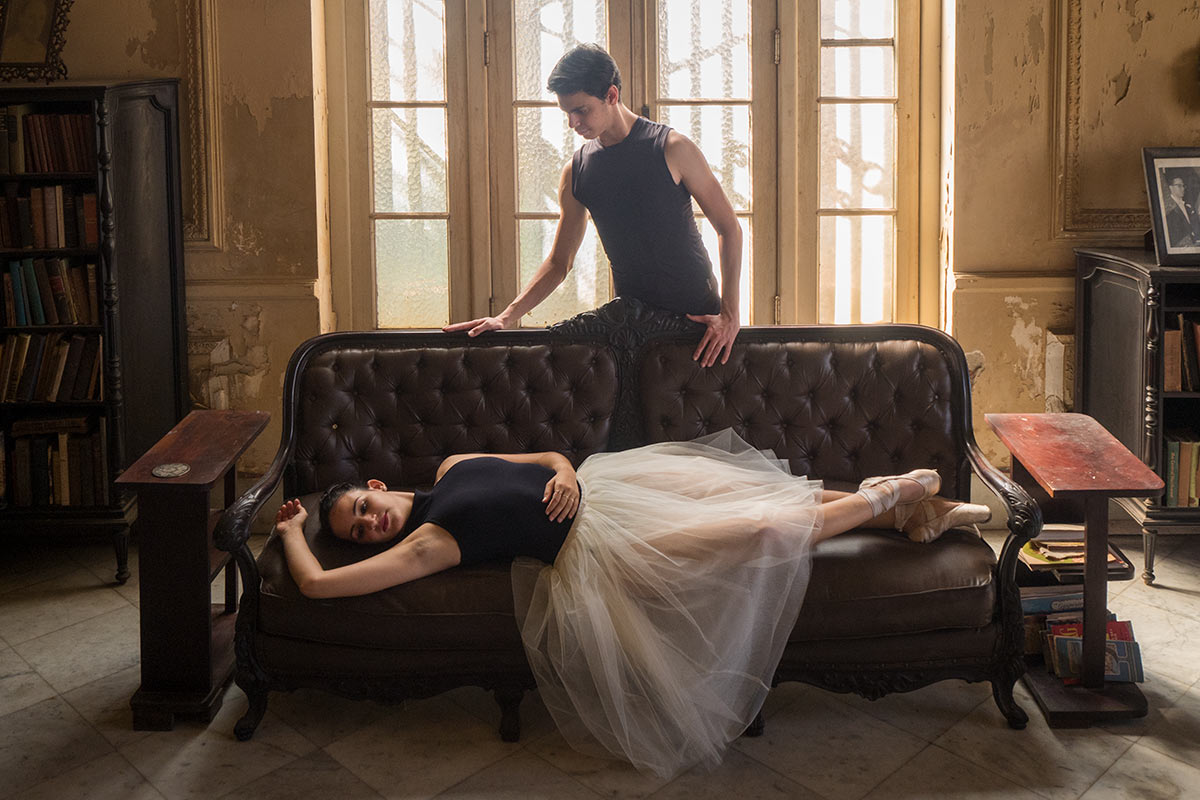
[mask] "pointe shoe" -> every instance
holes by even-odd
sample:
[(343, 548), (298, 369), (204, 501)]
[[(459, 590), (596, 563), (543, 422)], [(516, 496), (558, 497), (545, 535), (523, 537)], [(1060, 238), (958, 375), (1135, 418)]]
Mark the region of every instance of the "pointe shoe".
[(979, 533), (976, 523), (983, 523), (991, 520), (991, 509), (986, 505), (967, 503), (960, 503), (953, 505), (939, 516), (934, 508), (934, 504), (927, 499), (918, 502), (906, 523), (896, 526), (904, 531), (910, 540), (920, 543), (929, 543), (949, 529), (971, 525)]
[[(861, 484), (857, 493), (865, 498), (876, 518), (891, 508), (895, 507), (896, 525), (898, 529), (907, 521), (918, 504), (936, 493), (940, 487), (940, 476), (935, 470), (925, 469), (916, 469), (901, 475), (873, 477), (865, 479)], [(921, 497), (911, 501), (897, 502), (900, 489), (898, 483), (902, 480), (911, 480), (920, 485), (924, 491)]]

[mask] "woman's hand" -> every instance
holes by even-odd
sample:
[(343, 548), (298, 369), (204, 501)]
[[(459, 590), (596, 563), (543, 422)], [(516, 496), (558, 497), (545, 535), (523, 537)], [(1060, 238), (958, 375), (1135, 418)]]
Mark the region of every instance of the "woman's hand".
[(277, 513), (275, 529), (278, 534), (282, 536), (290, 531), (302, 532), (308, 513), (297, 498), (284, 503)]
[(547, 504), (546, 512), (552, 521), (559, 522), (569, 518), (573, 518), (579, 508), (580, 496), (575, 471), (570, 465), (558, 468), (550, 481), (546, 484), (543, 502)]

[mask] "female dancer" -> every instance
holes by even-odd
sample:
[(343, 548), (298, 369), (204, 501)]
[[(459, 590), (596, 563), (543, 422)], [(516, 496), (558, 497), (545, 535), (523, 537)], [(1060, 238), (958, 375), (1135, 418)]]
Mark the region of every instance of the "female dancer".
[(525, 648), (544, 702), (567, 740), (579, 750), (627, 759), (641, 770), (666, 777), (699, 762), (714, 765), (760, 709), (804, 598), (814, 543), (857, 527), (896, 527), (918, 541), (929, 541), (949, 528), (987, 520), (988, 508), (935, 497), (940, 477), (931, 469), (865, 480), (855, 494), (823, 491), (820, 482), (790, 475), (786, 462), (755, 449), (728, 430), (693, 442), (665, 443), (588, 457), (577, 472), (561, 453), (450, 456), (440, 466), (431, 492), (392, 492), (379, 480), (334, 486), (320, 500), (321, 527), (339, 537), (361, 543), (397, 542), (391, 548), (355, 564), (325, 571), (309, 550), (302, 530), (307, 514), (296, 499), (283, 504), (275, 519), (291, 572), (302, 593), (313, 598), (367, 594), (456, 566), (499, 558), (516, 558), (513, 568), (515, 606)]

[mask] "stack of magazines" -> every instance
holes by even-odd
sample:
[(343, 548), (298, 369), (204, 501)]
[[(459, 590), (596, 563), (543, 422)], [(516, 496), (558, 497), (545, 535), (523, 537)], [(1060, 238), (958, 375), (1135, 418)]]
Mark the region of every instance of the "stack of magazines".
[[(1053, 585), (1020, 588), (1025, 627), (1025, 652), (1027, 657), (1042, 658), (1047, 669), (1063, 679), (1065, 684), (1078, 683), (1080, 679), (1082, 652), (1082, 627), (1083, 591), (1081, 585)], [(1106, 681), (1121, 682), (1142, 682), (1144, 675), (1139, 646), (1134, 637), (1131, 621), (1118, 619), (1109, 611), (1106, 623), (1105, 663), (1104, 676)]]
[[(1058, 579), (1082, 578), (1085, 558), (1084, 533), (1082, 525), (1064, 524), (1046, 524), (1038, 538), (1032, 539), (1025, 543), (1018, 555), (1019, 561), (1035, 572), (1051, 571)], [(1109, 579), (1130, 578), (1133, 570), (1132, 564), (1117, 549), (1110, 545), (1107, 556)]]

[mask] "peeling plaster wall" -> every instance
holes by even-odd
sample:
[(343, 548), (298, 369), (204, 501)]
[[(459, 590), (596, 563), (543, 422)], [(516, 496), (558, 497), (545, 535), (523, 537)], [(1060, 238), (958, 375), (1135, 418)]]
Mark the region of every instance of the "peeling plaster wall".
[[(203, 28), (214, 54), (216, 108), (211, 109), (220, 153), (214, 169), (223, 204), (223, 218), (211, 221), (218, 230), (219, 248), (189, 246), (185, 254), (190, 386), (193, 402), (202, 407), (267, 410), (273, 422), (238, 464), (245, 473), (261, 473), (271, 461), (279, 440), (281, 386), (287, 361), (295, 346), (321, 330), (321, 306), (314, 292), (322, 266), (327, 274), (327, 245), (320, 242), (328, 215), (317, 199), (316, 120), (324, 111), (314, 110), (313, 19), (323, 17), (323, 0), (75, 0), (64, 55), (72, 81), (185, 76), (191, 35), (187, 14), (201, 8)], [(181, 119), (185, 192), (194, 176), (188, 175), (189, 119)]]
[[(942, 99), (953, 120), (944, 152), (953, 152), (952, 226), (943, 260), (949, 270), (951, 332), (969, 353), (976, 375), (973, 385), (977, 436), (988, 457), (1005, 464), (1009, 455), (982, 420), (985, 411), (1045, 411), (1045, 349), (1047, 329), (1070, 330), (1074, 325), (1074, 247), (1135, 244), (1148, 221), (1140, 152), (1143, 146), (1195, 145), (1200, 136), (1200, 2), (1193, 0), (1011, 0), (1002, 4), (948, 0), (954, 5), (954, 95)], [(1078, 63), (1060, 61), (1070, 40), (1077, 49)], [(1068, 26), (1063, 8), (1075, 12)]]

